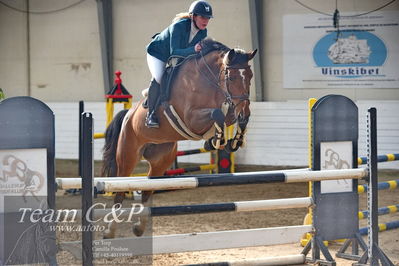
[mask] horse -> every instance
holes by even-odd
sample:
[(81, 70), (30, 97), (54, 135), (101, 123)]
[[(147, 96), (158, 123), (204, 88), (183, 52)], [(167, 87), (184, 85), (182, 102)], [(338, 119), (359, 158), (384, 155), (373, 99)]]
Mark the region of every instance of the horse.
[[(247, 52), (241, 49), (230, 49), (225, 45), (212, 39), (208, 38), (201, 41), (202, 49), (200, 53), (186, 58), (180, 64), (179, 68), (170, 85), (170, 98), (161, 104), (156, 111), (160, 124), (159, 128), (146, 128), (145, 121), (147, 111), (143, 106), (144, 98), (134, 107), (128, 110), (123, 110), (116, 115), (105, 131), (105, 144), (103, 150), (103, 159), (102, 176), (129, 176), (142, 156), (149, 162), (148, 176), (162, 176), (175, 159), (177, 150), (177, 141), (189, 139), (205, 139), (205, 149), (225, 149), (234, 152), (243, 144), (246, 127), (250, 116), (249, 101), (250, 83), (253, 76), (249, 62), (255, 55), (257, 51)], [(136, 236), (141, 236), (145, 231), (146, 218), (140, 217), (138, 222), (134, 224), (133, 231)], [(232, 139), (226, 140), (224, 136), (225, 127), (236, 124), (236, 134)], [(115, 234), (115, 224), (110, 224), (104, 235), (104, 238), (113, 238)], [(142, 191), (142, 203), (146, 204), (152, 195), (153, 191)], [(118, 192), (114, 198), (114, 203), (122, 203), (126, 193)]]

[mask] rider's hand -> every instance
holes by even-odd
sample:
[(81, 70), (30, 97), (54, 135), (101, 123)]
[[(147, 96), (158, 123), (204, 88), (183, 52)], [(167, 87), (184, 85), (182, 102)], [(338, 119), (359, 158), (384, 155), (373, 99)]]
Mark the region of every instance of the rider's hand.
[(202, 48), (201, 44), (199, 43), (198, 43), (194, 46), (195, 52), (200, 52)]

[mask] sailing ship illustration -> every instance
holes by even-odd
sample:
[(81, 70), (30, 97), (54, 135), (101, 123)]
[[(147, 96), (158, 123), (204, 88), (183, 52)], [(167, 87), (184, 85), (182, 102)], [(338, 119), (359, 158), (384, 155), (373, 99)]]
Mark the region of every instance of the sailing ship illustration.
[(336, 42), (329, 47), (328, 53), (328, 57), (332, 60), (334, 64), (363, 64), (368, 63), (371, 52), (370, 48), (367, 43), (367, 39), (358, 39), (355, 35), (351, 35), (345, 38), (338, 38)]

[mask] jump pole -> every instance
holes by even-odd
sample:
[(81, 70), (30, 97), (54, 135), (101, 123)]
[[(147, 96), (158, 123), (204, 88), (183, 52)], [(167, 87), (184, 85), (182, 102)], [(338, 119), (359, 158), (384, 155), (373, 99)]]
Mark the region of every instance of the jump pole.
[[(95, 220), (99, 219), (112, 212), (119, 218), (140, 217), (146, 216), (151, 217), (184, 215), (195, 214), (213, 213), (216, 212), (248, 212), (257, 211), (276, 210), (294, 208), (302, 208), (311, 207), (313, 204), (312, 198), (308, 197), (301, 198), (290, 198), (266, 200), (244, 201), (230, 202), (224, 203), (204, 204), (173, 206), (151, 207), (132, 206), (131, 208), (99, 209), (93, 209), (93, 219)], [(68, 211), (70, 210), (65, 210), (60, 213), (60, 219), (65, 220), (72, 221), (79, 218), (82, 218), (82, 211), (80, 210)]]
[(312, 181), (334, 180), (341, 179), (358, 179), (367, 176), (367, 169), (360, 168), (358, 169), (334, 170), (329, 170), (306, 172), (279, 172), (270, 174), (266, 173), (236, 174), (228, 174), (225, 176), (214, 175), (213, 177), (195, 177), (169, 178), (152, 179), (130, 180), (105, 180), (96, 183), (97, 192), (115, 192), (134, 191), (141, 190), (145, 191), (162, 190), (189, 189), (200, 187), (236, 185), (250, 184), (273, 183), (292, 183)]
[[(392, 180), (383, 182), (379, 182), (378, 185), (378, 190), (393, 190), (398, 188), (399, 186), (399, 179), (397, 180)], [(368, 191), (368, 186), (367, 184), (363, 184), (358, 186), (358, 192), (359, 194)]]
[(304, 263), (305, 259), (305, 255), (303, 254), (300, 254), (296, 255), (289, 255), (285, 256), (271, 257), (259, 259), (248, 259), (241, 261), (234, 261), (228, 262), (230, 261), (212, 263), (212, 264), (207, 263), (201, 264), (191, 264), (185, 266), (210, 266), (208, 265), (217, 266), (257, 266), (280, 265), (290, 265), (294, 264), (297, 265), (301, 265)]
[[(393, 153), (395, 154), (390, 154), (378, 155), (378, 159), (377, 157), (378, 162), (386, 162), (399, 160), (399, 153)], [(358, 158), (358, 163), (359, 165), (363, 164), (367, 164), (367, 157), (365, 156), (363, 156)]]
[[(259, 173), (271, 175), (270, 174), (280, 173), (299, 172), (308, 172), (312, 171), (308, 168), (300, 168), (298, 169), (281, 170), (271, 171), (263, 171), (253, 172), (237, 173), (229, 174), (231, 173), (221, 174), (207, 174), (195, 175), (195, 177), (202, 178), (211, 178), (217, 176), (218, 178), (241, 177), (245, 178), (246, 175), (251, 175)], [(99, 182), (106, 181), (133, 181), (137, 180), (160, 179), (168, 179), (179, 178), (194, 177), (191, 175), (180, 175), (176, 176), (153, 176), (149, 177), (145, 176), (139, 176), (131, 177), (133, 176), (123, 177), (94, 177), (93, 180), (94, 185)], [(62, 178), (56, 178), (57, 189), (81, 189), (81, 185), (82, 179), (79, 177), (64, 177)]]
[[(98, 219), (103, 217), (107, 214), (113, 212), (118, 216), (122, 218), (148, 216), (168, 216), (220, 212), (240, 212), (259, 211), (283, 209), (313, 207), (313, 201), (311, 197), (303, 197), (301, 198), (291, 198), (267, 200), (245, 201), (230, 202), (224, 203), (187, 205), (160, 207), (146, 207), (142, 208), (138, 206), (130, 208), (110, 209), (111, 208), (101, 209), (93, 209), (93, 215), (94, 219)], [(76, 210), (72, 211), (64, 210), (60, 214), (60, 218), (69, 220), (82, 217), (82, 210)], [(396, 213), (399, 209), (399, 204), (378, 208), (378, 216)], [(399, 223), (395, 221), (384, 224), (379, 224), (379, 231), (391, 230), (399, 227)], [(365, 210), (358, 213), (359, 219), (367, 219), (369, 215), (369, 211)], [(367, 234), (367, 227), (360, 229), (360, 235)]]

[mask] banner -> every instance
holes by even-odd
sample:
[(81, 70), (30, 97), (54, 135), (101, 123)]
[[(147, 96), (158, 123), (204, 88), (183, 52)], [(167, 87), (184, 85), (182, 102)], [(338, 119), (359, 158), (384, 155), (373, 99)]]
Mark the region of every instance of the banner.
[(29, 199), (34, 202), (20, 201), (24, 204), (16, 207), (12, 210), (7, 211), (17, 211), (22, 207), (31, 206), (39, 207), (43, 202), (37, 200), (39, 195), (47, 206), (47, 149), (16, 149), (14, 150), (0, 150), (0, 212), (5, 212), (3, 200), (5, 196), (12, 196), (24, 198), (29, 196)]
[(362, 16), (354, 16), (357, 14), (342, 13), (339, 22), (339, 32), (333, 25), (333, 17), (317, 14), (285, 15), (283, 19), (283, 63), (284, 71), (283, 88), (399, 88), (399, 44), (399, 11), (386, 11), (372, 13)]

